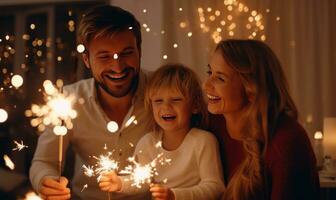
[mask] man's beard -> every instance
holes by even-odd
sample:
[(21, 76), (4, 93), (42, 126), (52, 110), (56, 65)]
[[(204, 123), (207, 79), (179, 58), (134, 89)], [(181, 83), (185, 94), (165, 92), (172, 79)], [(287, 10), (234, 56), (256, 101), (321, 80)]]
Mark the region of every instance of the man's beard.
[(122, 88), (118, 89), (118, 88), (113, 90), (108, 87), (107, 84), (104, 83), (104, 81), (100, 80), (94, 76), (93, 77), (95, 81), (95, 85), (100, 87), (101, 88), (107, 93), (112, 96), (118, 98), (123, 97), (131, 93), (135, 92), (135, 91), (137, 88), (138, 83), (139, 79), (139, 74), (135, 72), (136, 71), (132, 68), (133, 69), (128, 69), (130, 74), (127, 76), (133, 75), (130, 85), (129, 84), (128, 88)]

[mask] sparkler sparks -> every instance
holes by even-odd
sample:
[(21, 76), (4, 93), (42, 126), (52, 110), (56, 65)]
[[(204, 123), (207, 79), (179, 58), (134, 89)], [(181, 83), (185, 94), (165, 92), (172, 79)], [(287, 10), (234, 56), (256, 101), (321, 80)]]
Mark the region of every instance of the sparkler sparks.
[(9, 157), (5, 154), (3, 157), (3, 158), (5, 162), (5, 164), (9, 169), (14, 170), (15, 169), (15, 165)]
[(95, 175), (95, 174), (94, 170), (92, 166), (87, 166), (83, 165), (82, 167), (84, 168), (84, 174), (89, 177), (91, 177)]
[(111, 158), (113, 152), (108, 152), (107, 155), (99, 155), (99, 157), (95, 156), (91, 156), (97, 160), (97, 164), (96, 162), (95, 166), (89, 166), (84, 165), (82, 166), (84, 170), (84, 174), (89, 177), (94, 177), (92, 176), (98, 175), (97, 179), (98, 183), (103, 173), (110, 171), (117, 170), (119, 166), (119, 163)]
[(130, 157), (128, 160), (134, 165), (128, 165), (124, 170), (120, 171), (120, 174), (127, 174), (131, 175), (129, 177), (124, 180), (128, 181), (132, 181), (131, 187), (132, 186), (134, 186), (138, 188), (141, 188), (143, 184), (149, 184), (153, 182), (154, 177), (158, 175), (157, 166), (157, 165), (161, 165), (170, 164), (171, 160), (163, 157), (163, 153), (161, 153), (149, 163), (143, 165), (137, 162), (135, 158), (136, 157)]
[(28, 146), (24, 145), (22, 139), (20, 144), (19, 142), (18, 144), (18, 142), (14, 140), (13, 142), (16, 144), (16, 147), (11, 150), (13, 151), (17, 150), (20, 151), (25, 148), (28, 148)]
[(111, 158), (111, 157), (113, 153), (109, 151), (107, 155), (101, 155), (98, 157), (94, 156), (92, 157), (98, 160), (98, 161), (96, 165), (95, 172), (98, 176), (99, 175), (97, 179), (99, 181), (102, 174), (109, 171), (117, 170), (118, 168), (119, 163)]
[(85, 191), (83, 190), (87, 188), (88, 188), (88, 184), (85, 184), (82, 189), (81, 192)]
[[(77, 117), (77, 113), (72, 107), (75, 100), (75, 96), (59, 92), (57, 88), (53, 85), (51, 81), (47, 80), (43, 83), (45, 94), (45, 98), (46, 104), (41, 106), (34, 104), (32, 105), (31, 110), (26, 110), (26, 116), (35, 116), (36, 118), (31, 120), (31, 125), (34, 127), (38, 127), (38, 130), (43, 131), (45, 126), (51, 125), (59, 128), (55, 128), (56, 134), (60, 133), (62, 134), (67, 133), (62, 129), (72, 129), (73, 125), (71, 120)], [(62, 130), (63, 131), (56, 131), (56, 130)]]
[(25, 196), (24, 200), (41, 200), (43, 199), (39, 197), (35, 192), (31, 191), (29, 192), (25, 195)]

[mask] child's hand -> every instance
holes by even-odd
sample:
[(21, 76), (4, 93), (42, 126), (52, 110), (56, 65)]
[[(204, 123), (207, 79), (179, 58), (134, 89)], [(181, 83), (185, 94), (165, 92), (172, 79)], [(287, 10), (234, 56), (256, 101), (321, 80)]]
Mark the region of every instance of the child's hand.
[(110, 171), (101, 175), (101, 177), (99, 181), (99, 186), (102, 191), (112, 192), (116, 191), (120, 191), (122, 186), (122, 184), (121, 180), (114, 171)]
[(175, 198), (174, 194), (171, 190), (170, 188), (167, 188), (161, 185), (157, 184), (152, 184), (150, 190), (151, 193), (154, 200), (175, 200)]

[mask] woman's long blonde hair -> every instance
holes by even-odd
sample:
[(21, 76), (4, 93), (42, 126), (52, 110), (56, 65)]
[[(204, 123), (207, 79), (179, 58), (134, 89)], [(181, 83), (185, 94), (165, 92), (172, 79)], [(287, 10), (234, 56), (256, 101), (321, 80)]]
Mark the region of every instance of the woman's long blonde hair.
[(297, 119), (297, 109), (289, 93), (286, 79), (280, 63), (274, 52), (264, 43), (256, 40), (233, 40), (228, 40), (222, 41), (217, 45), (216, 50), (221, 52), (224, 59), (230, 67), (231, 67), (239, 74), (249, 101), (247, 110), (243, 117), (243, 121), (244, 126), (241, 131), (244, 137), (242, 141), (246, 157), (229, 182), (224, 199), (232, 200), (259, 199), (266, 199), (270, 192), (265, 183), (264, 158), (267, 146), (273, 135), (276, 127), (278, 118), (282, 114), (286, 114)]
[[(203, 129), (207, 127), (208, 117), (207, 113), (207, 109), (200, 82), (196, 74), (192, 70), (185, 66), (181, 64), (170, 64), (162, 66), (153, 73), (146, 87), (144, 102), (146, 110), (152, 113), (152, 104), (151, 99), (153, 95), (162, 88), (166, 88), (177, 89), (183, 96), (189, 100), (191, 107), (193, 111), (191, 121), (191, 127), (195, 127)], [(152, 115), (151, 116), (151, 124), (154, 131), (160, 131), (160, 127), (156, 124)]]

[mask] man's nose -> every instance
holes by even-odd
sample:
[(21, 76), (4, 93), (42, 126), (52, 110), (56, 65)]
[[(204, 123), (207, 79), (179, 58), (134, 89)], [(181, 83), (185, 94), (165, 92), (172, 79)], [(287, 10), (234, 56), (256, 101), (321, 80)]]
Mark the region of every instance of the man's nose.
[(111, 59), (109, 64), (113, 71), (114, 71), (118, 73), (123, 71), (124, 67), (123, 68), (123, 63), (122, 59), (119, 58), (121, 57), (116, 57)]

